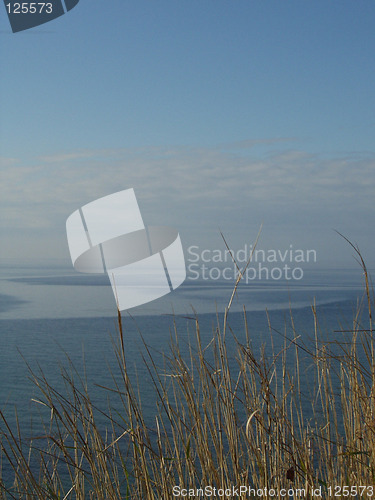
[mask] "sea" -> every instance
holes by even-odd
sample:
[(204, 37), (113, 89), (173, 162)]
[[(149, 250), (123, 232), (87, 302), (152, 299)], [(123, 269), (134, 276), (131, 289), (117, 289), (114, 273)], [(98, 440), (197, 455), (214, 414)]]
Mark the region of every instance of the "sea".
[[(63, 265), (16, 265), (7, 263), (1, 265), (0, 282), (0, 410), (13, 430), (17, 424), (26, 440), (43, 432), (40, 419), (43, 397), (32, 379), (31, 372), (46, 378), (52, 387), (64, 393), (64, 370), (76, 370), (77, 376), (85, 377), (91, 397), (97, 407), (105, 411), (110, 403), (111, 392), (102, 387), (113, 387), (117, 364), (114, 349), (119, 337), (118, 318), (115, 300), (107, 277), (100, 275), (82, 275)], [(227, 316), (226, 335), (227, 348), (235, 369), (236, 350), (239, 344), (246, 343), (246, 327), (255, 353), (260, 353), (263, 347), (269, 355), (282, 349), (286, 338), (292, 339), (297, 336), (305, 343), (314, 342), (314, 318), (312, 307), (316, 307), (320, 335), (340, 342), (353, 329), (353, 317), (364, 296), (364, 276), (360, 266), (349, 269), (306, 269), (302, 280), (289, 281), (273, 280), (239, 284)], [(149, 352), (162, 364), (163, 355), (169, 353), (171, 344), (177, 332), (180, 349), (188, 357), (190, 346), (195, 344), (196, 319), (198, 318), (203, 347), (209, 345), (215, 332), (224, 330), (224, 314), (234, 290), (234, 282), (216, 280), (186, 280), (180, 287), (171, 293), (146, 305), (122, 313), (122, 319), (125, 354), (130, 375), (138, 386), (144, 413), (152, 421), (155, 408), (155, 393), (145, 361)], [(3, 478), (10, 474), (3, 462)], [(9, 432), (1, 422), (0, 431)]]

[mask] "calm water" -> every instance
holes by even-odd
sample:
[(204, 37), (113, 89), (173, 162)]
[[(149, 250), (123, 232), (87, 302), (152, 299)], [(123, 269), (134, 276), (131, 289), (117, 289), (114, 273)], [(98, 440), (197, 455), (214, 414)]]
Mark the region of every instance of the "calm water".
[[(14, 422), (14, 408), (17, 408), (21, 425), (29, 435), (41, 432), (38, 417), (40, 406), (31, 399), (38, 398), (39, 394), (30, 380), (26, 362), (34, 369), (41, 368), (52, 385), (64, 390), (60, 374), (61, 366), (68, 366), (67, 357), (80, 371), (84, 363), (92, 397), (96, 403), (106, 409), (108, 393), (97, 386), (113, 386), (110, 371), (117, 372), (111, 337), (116, 337), (117, 327), (115, 304), (111, 289), (102, 277), (80, 275), (61, 268), (7, 268), (2, 269), (0, 284), (0, 407), (10, 422)], [(322, 330), (339, 338), (342, 333), (333, 333), (340, 329), (350, 329), (356, 302), (363, 294), (362, 272), (358, 269), (350, 271), (310, 271), (304, 280), (295, 284), (275, 282), (241, 286), (229, 315), (229, 325), (241, 343), (245, 341), (244, 315), (241, 307), (246, 306), (248, 327), (255, 352), (259, 352), (262, 343), (270, 346), (270, 333), (266, 312), (268, 308), (273, 330), (290, 333), (290, 305), (298, 333), (307, 342), (313, 334), (312, 302), (316, 300)], [(194, 337), (194, 312), (198, 311), (203, 344), (209, 344), (215, 326), (223, 324), (223, 311), (231, 295), (232, 285), (228, 283), (187, 282), (173, 293), (148, 305), (123, 314), (126, 353), (131, 373), (137, 373), (145, 412), (152, 412), (154, 400), (149, 376), (141, 360), (145, 350), (140, 334), (158, 359), (163, 351), (167, 352), (175, 322), (178, 330), (181, 348), (187, 352), (190, 337)], [(275, 350), (282, 347), (283, 337), (274, 332)], [(234, 360), (235, 344), (228, 335), (228, 349)]]
[[(54, 376), (58, 371), (58, 363), (64, 361), (65, 353), (77, 366), (81, 366), (84, 355), (88, 373), (93, 372), (98, 384), (108, 371), (106, 363), (113, 363), (111, 335), (116, 336), (117, 322), (114, 298), (110, 287), (104, 276), (82, 275), (65, 268), (3, 267), (1, 271), (0, 288), (0, 408), (9, 408), (15, 405), (20, 408), (29, 405), (25, 363), (22, 356), (33, 366), (39, 364), (47, 375)], [(311, 303), (315, 300), (319, 308), (321, 322), (326, 329), (338, 329), (339, 318), (349, 325), (357, 299), (363, 296), (362, 274), (360, 269), (346, 271), (310, 271), (302, 281), (285, 283), (273, 282), (240, 285), (229, 316), (230, 324), (240, 339), (245, 337), (242, 308), (245, 304), (250, 334), (255, 346), (267, 341), (270, 335), (265, 310), (270, 311), (273, 328), (283, 330), (291, 306), (297, 324), (304, 336), (312, 333)], [(210, 340), (213, 326), (217, 324), (217, 312), (222, 323), (222, 314), (231, 296), (233, 285), (229, 283), (187, 281), (178, 289), (165, 297), (146, 305), (123, 313), (127, 354), (134, 363), (139, 365), (142, 344), (139, 331), (148, 344), (162, 350), (168, 347), (170, 334), (176, 314), (180, 339), (188, 339), (188, 330), (193, 331), (193, 322), (183, 316), (193, 316), (195, 311), (199, 314), (203, 334)]]

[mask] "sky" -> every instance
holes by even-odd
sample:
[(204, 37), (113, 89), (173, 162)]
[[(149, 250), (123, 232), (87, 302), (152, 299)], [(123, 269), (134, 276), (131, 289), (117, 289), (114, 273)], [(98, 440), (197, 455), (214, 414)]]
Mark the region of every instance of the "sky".
[(375, 116), (375, 1), (365, 0), (81, 0), (75, 8), (58, 19), (27, 31), (12, 33), (5, 9), (0, 9), (0, 227), (1, 245), (0, 258), (29, 262), (58, 260), (71, 265), (64, 224), (71, 213), (88, 202), (123, 189), (134, 188), (145, 224), (173, 226), (179, 230), (184, 247), (223, 248), (222, 231), (230, 247), (237, 248), (253, 243), (262, 224), (259, 247), (283, 250), (290, 247), (317, 250), (317, 266), (356, 266), (352, 250), (336, 231), (358, 244), (369, 266), (374, 266)]

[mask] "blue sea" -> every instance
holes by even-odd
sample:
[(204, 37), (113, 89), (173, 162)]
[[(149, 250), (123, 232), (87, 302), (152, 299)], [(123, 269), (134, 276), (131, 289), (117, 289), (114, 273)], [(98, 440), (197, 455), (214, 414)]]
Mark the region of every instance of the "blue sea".
[[(95, 403), (105, 411), (108, 406), (108, 392), (100, 388), (114, 386), (111, 373), (116, 373), (116, 363), (112, 344), (118, 337), (117, 312), (111, 287), (104, 276), (82, 275), (62, 266), (5, 266), (1, 267), (0, 292), (0, 409), (11, 424), (15, 425), (15, 410), (26, 438), (42, 432), (38, 415), (42, 408), (38, 401), (41, 397), (30, 378), (29, 367), (35, 371), (41, 370), (52, 386), (64, 390), (60, 370), (73, 364), (82, 375), (84, 366), (90, 392)], [(245, 316), (254, 352), (259, 352), (263, 344), (271, 356), (271, 336), (276, 352), (284, 343), (283, 334), (293, 338), (290, 314), (292, 310), (295, 331), (306, 343), (314, 336), (314, 321), (311, 306), (316, 303), (321, 332), (339, 340), (344, 334), (341, 330), (351, 330), (354, 311), (364, 292), (363, 273), (360, 268), (346, 270), (307, 270), (303, 280), (291, 282), (274, 281), (240, 284), (228, 316), (227, 350), (234, 361), (236, 346), (234, 335), (239, 342), (245, 343)], [(194, 343), (196, 314), (198, 316), (203, 345), (208, 345), (216, 328), (223, 326), (223, 314), (233, 291), (233, 283), (214, 281), (187, 281), (172, 293), (153, 302), (122, 314), (126, 356), (130, 373), (138, 380), (144, 412), (152, 412), (155, 397), (149, 375), (143, 361), (147, 345), (158, 359), (168, 352), (172, 333), (177, 329), (181, 349), (188, 353), (190, 343)]]

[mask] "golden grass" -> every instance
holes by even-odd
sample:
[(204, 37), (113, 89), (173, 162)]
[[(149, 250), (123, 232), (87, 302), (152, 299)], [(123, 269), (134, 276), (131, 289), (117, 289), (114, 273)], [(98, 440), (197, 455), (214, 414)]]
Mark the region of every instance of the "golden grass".
[[(45, 434), (25, 443), (19, 426), (12, 430), (1, 411), (2, 425), (1, 435), (2, 461), (11, 465), (14, 476), (12, 484), (1, 483), (0, 498), (35, 499), (174, 499), (173, 488), (177, 485), (188, 490), (210, 486), (222, 489), (244, 485), (257, 489), (303, 488), (307, 498), (312, 498), (312, 490), (321, 487), (323, 498), (328, 497), (327, 487), (373, 485), (375, 481), (375, 364), (372, 319), (373, 298), (371, 294), (367, 270), (358, 250), (355, 246), (365, 277), (364, 299), (354, 315), (348, 343), (321, 341), (316, 306), (312, 306), (315, 329), (313, 344), (303, 343), (295, 327), (291, 313), (291, 327), (285, 331), (283, 349), (270, 355), (253, 352), (245, 317), (245, 341), (241, 343), (229, 328), (228, 311), (224, 314), (224, 323), (218, 321), (209, 345), (202, 345), (199, 317), (192, 317), (196, 341), (191, 344), (188, 358), (181, 353), (176, 323), (169, 351), (165, 354), (163, 368), (156, 363), (154, 355), (145, 344), (145, 366), (151, 379), (156, 403), (154, 417), (151, 423), (142, 410), (142, 396), (129, 375), (124, 344), (126, 336), (119, 313), (118, 343), (114, 345), (119, 371), (113, 378), (113, 387), (106, 390), (121, 403), (121, 411), (110, 408), (104, 412), (92, 403), (86, 381), (72, 371), (62, 371), (66, 388), (64, 394), (55, 390), (42, 373), (31, 373), (40, 394), (39, 403), (49, 410), (49, 422), (45, 424)], [(228, 342), (237, 343), (235, 365), (227, 350)], [(301, 356), (311, 359), (307, 378), (301, 367)], [(311, 398), (305, 401), (307, 380)], [(260, 496), (243, 494), (240, 498), (256, 498)]]

